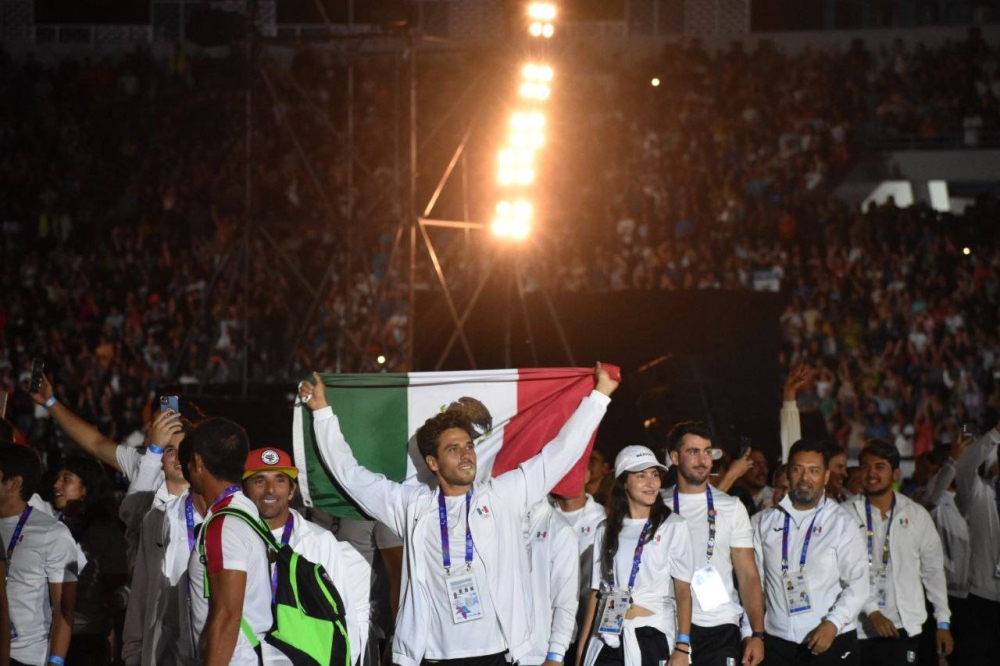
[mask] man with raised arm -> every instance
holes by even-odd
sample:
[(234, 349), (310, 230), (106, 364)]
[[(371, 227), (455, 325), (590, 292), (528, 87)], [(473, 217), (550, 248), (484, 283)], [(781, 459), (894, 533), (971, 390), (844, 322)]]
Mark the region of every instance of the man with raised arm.
[(506, 666), (506, 653), (515, 663), (531, 651), (533, 619), (529, 563), (523, 540), (523, 520), (530, 507), (541, 501), (580, 459), (603, 416), (617, 383), (599, 363), (595, 371), (595, 390), (586, 397), (555, 438), (538, 455), (505, 474), (476, 484), (475, 430), (465, 415), (449, 410), (432, 417), (416, 432), (418, 447), (429, 469), (436, 475), (437, 487), (399, 484), (359, 466), (341, 432), (338, 419), (329, 408), (319, 376), (314, 374), (316, 385), (303, 381), (300, 397), (313, 411), (317, 443), (331, 453), (326, 458), (336, 480), (365, 512), (403, 536), (405, 554), (401, 596), (392, 660), (398, 666), (435, 662), (451, 666)]

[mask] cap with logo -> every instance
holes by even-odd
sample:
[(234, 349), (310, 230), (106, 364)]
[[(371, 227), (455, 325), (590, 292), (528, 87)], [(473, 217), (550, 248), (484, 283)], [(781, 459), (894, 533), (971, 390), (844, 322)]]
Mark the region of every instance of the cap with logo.
[(248, 455), (243, 476), (244, 480), (262, 471), (277, 471), (282, 472), (293, 478), (297, 478), (298, 470), (295, 466), (290, 455), (281, 449), (273, 448), (262, 448), (251, 450)]
[(653, 452), (649, 448), (639, 445), (632, 445), (624, 448), (617, 456), (615, 462), (615, 476), (617, 477), (626, 472), (638, 472), (653, 467), (667, 470), (667, 467), (660, 463)]

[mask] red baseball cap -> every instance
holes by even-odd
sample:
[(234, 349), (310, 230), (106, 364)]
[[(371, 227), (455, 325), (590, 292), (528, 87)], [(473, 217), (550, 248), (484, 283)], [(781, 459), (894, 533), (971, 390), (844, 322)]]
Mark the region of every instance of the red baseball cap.
[(277, 448), (262, 448), (250, 450), (246, 461), (243, 478), (248, 478), (261, 471), (278, 471), (286, 474), (293, 479), (297, 478), (298, 470), (295, 466), (290, 455), (286, 452)]

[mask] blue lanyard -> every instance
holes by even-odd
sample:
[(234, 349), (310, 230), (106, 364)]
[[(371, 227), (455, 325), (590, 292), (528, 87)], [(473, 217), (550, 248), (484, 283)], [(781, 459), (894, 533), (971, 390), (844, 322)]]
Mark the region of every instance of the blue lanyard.
[[(867, 529), (867, 541), (868, 561), (870, 567), (873, 562), (874, 534), (873, 528), (872, 507), (870, 500), (866, 498), (865, 502)], [(890, 544), (889, 540), (896, 502), (895, 493), (893, 497), (887, 525), (882, 555), (882, 571), (887, 568), (889, 557), (889, 548)]]
[[(781, 566), (783, 575), (788, 572), (788, 538), (790, 522), (790, 514), (785, 512), (782, 542), (782, 555)], [(804, 570), (807, 558), (807, 554), (815, 521), (823, 507), (822, 504), (815, 512), (808, 528), (802, 548), (800, 559), (800, 571)]]
[(235, 493), (241, 491), (241, 486), (235, 485), (228, 487), (222, 491), (212, 504), (211, 507), (212, 510), (221, 502), (229, 497)]
[[(293, 530), (294, 520), (293, 514), (289, 511), (289, 515), (286, 520), (281, 537), (281, 545), (284, 546), (288, 545)], [(271, 579), (272, 603), (276, 600), (277, 586), (278, 581), (277, 576), (277, 564), (272, 564)]]
[(14, 530), (12, 537), (7, 547), (6, 554), (6, 558), (8, 570), (11, 565), (12, 557), (14, 551), (19, 542), (19, 539), (25, 525), (32, 511), (32, 507), (28, 504), (22, 512)]
[[(716, 539), (716, 513), (714, 509), (714, 504), (712, 492), (710, 486), (706, 486), (707, 518), (708, 519), (709, 533), (707, 549), (707, 563), (710, 563), (713, 555)], [(676, 485), (673, 491), (673, 508), (675, 513), (680, 517), (679, 500), (679, 492)]]
[[(628, 592), (630, 599), (640, 565), (646, 537), (651, 527), (651, 521), (647, 519), (640, 534), (634, 553), (631, 571), (628, 583)], [(615, 588), (615, 573), (612, 566), (610, 584), (611, 588)]]
[(189, 552), (193, 552), (196, 544), (195, 529), (194, 515), (193, 498), (189, 493), (185, 500), (185, 516), (187, 531), (187, 535), (189, 547)]
[[(450, 574), (451, 562), (448, 528), (448, 518), (446, 502), (443, 492), (439, 491), (438, 499), (439, 507), (439, 521), (440, 525), (443, 562), (446, 574)], [(466, 571), (470, 570), (473, 560), (474, 550), (473, 541), (469, 524), (469, 515), (471, 504), (472, 489), (466, 493), (465, 532), (465, 553)]]

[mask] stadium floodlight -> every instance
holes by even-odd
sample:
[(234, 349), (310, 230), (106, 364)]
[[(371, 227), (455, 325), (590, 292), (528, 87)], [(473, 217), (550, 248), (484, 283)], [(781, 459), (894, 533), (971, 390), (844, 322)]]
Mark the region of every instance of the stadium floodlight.
[(544, 26), (541, 22), (535, 21), (529, 27), (529, 34), (534, 37), (541, 37), (544, 30)]
[(523, 82), (519, 89), (520, 95), (527, 100), (531, 100), (544, 101), (548, 99), (551, 93), (550, 88), (547, 84), (541, 83)]
[(541, 131), (545, 125), (545, 118), (544, 114), (538, 111), (530, 112), (517, 112), (512, 115), (510, 124), (513, 130), (518, 131)]
[(547, 39), (552, 37), (554, 34), (554, 26), (550, 23), (543, 25), (542, 32), (542, 36)]
[(376, 360), (379, 365), (383, 365), (385, 364), (387, 359), (384, 355), (379, 355)]
[(659, 78), (654, 77), (651, 81), (651, 85), (654, 87), (658, 87), (659, 86), (661, 82)]
[(511, 202), (507, 201), (502, 201), (497, 204), (495, 217), (491, 225), (491, 229), (495, 236), (505, 238), (522, 239), (526, 237), (530, 230), (530, 224), (533, 213), (532, 204), (526, 200), (522, 199)]
[(549, 22), (553, 21), (556, 16), (556, 6), (551, 3), (545, 3), (538, 2), (532, 3), (528, 6), (528, 17), (534, 20)]
[(548, 83), (552, 80), (554, 74), (552, 68), (547, 65), (543, 65), (528, 63), (522, 69), (522, 76), (525, 81)]

